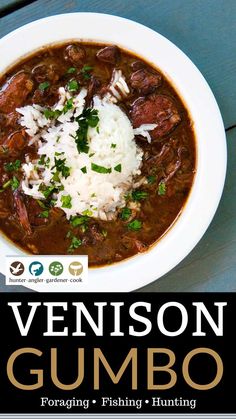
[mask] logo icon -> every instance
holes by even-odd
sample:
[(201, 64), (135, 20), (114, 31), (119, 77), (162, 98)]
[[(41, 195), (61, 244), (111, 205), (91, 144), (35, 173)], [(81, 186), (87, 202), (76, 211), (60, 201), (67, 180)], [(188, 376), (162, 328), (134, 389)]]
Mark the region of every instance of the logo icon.
[(43, 273), (44, 269), (43, 264), (37, 261), (36, 262), (32, 262), (29, 267), (29, 270), (30, 274), (36, 277), (41, 275)]
[(78, 275), (82, 274), (83, 270), (83, 266), (80, 262), (74, 261), (76, 262), (72, 262), (69, 266), (69, 271), (72, 276), (80, 276)]
[(49, 270), (50, 274), (54, 276), (58, 276), (62, 274), (64, 269), (62, 264), (60, 263), (62, 262), (56, 261), (54, 262), (52, 262), (49, 266)]
[(25, 269), (23, 263), (22, 263), (18, 261), (14, 262), (10, 265), (10, 270), (11, 274), (15, 276), (19, 276), (23, 274)]

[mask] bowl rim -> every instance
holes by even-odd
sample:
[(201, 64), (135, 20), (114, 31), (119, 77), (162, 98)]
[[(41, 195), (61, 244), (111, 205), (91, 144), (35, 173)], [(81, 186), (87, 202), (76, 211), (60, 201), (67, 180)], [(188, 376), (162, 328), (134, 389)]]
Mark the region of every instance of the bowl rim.
[[(186, 106), (194, 122), (197, 153), (196, 173), (193, 185), (183, 210), (181, 214), (172, 226), (157, 243), (153, 245), (149, 251), (117, 263), (89, 270), (89, 279), (87, 283), (76, 287), (75, 291), (91, 292), (100, 291), (132, 291), (150, 283), (161, 277), (172, 269), (186, 257), (199, 241), (204, 234), (212, 220), (218, 206), (223, 190), (226, 172), (227, 159), (226, 138), (222, 118), (217, 103), (209, 86), (200, 72), (187, 55), (173, 43), (157, 32), (137, 22), (124, 18), (108, 14), (79, 12), (75, 13), (58, 14), (34, 21), (18, 28), (0, 39), (0, 48), (7, 58), (5, 65), (0, 65), (0, 73), (14, 63), (13, 56), (17, 57), (12, 46), (26, 40), (21, 50), (29, 54), (40, 48), (38, 33), (40, 28), (43, 40), (48, 38), (47, 44), (58, 43), (73, 39), (92, 40), (96, 42), (115, 43), (139, 55), (157, 67), (165, 74), (179, 94)], [(0, 234), (0, 238), (2, 250), (0, 259), (2, 263), (4, 255), (25, 254)], [(45, 284), (43, 291), (58, 291)], [(153, 45), (158, 48), (158, 58), (154, 53)], [(75, 33), (81, 36), (63, 36)], [(68, 291), (64, 286), (59, 291)], [(139, 53), (143, 47), (146, 53)], [(204, 138), (207, 138), (208, 144), (204, 143)], [(19, 60), (26, 54), (21, 53)], [(100, 36), (97, 35), (98, 26)], [(85, 33), (90, 35), (84, 38)], [(41, 46), (46, 45), (44, 40)], [(43, 24), (45, 31), (41, 30)], [(212, 157), (208, 158), (211, 151)], [(32, 286), (31, 289), (39, 289)]]

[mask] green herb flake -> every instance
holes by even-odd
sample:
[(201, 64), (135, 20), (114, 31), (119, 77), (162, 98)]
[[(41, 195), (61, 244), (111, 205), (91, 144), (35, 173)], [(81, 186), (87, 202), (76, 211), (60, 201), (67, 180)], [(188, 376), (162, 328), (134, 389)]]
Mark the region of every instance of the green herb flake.
[(39, 188), (39, 191), (42, 192), (42, 193), (46, 199), (49, 198), (50, 195), (54, 192), (55, 188), (55, 186), (47, 186), (43, 183), (42, 183)]
[(114, 170), (118, 172), (121, 172), (122, 171), (122, 167), (121, 164), (118, 164), (118, 165), (114, 167)]
[(166, 184), (162, 181), (161, 181), (158, 186), (157, 193), (160, 197), (161, 196), (165, 195), (166, 191)]
[(39, 89), (39, 90), (43, 91), (47, 89), (48, 87), (49, 89), (50, 83), (47, 81), (40, 83), (38, 87)]
[(20, 184), (19, 180), (14, 176), (13, 177), (11, 181), (11, 187), (14, 192), (16, 189), (18, 189), (18, 188)]
[(44, 165), (45, 163), (45, 161), (46, 155), (41, 155), (40, 159), (38, 161), (38, 165)]
[(142, 227), (142, 222), (136, 219), (127, 224), (129, 230), (132, 231), (139, 231)]
[(67, 74), (73, 74), (78, 70), (74, 67), (71, 67), (67, 70)]
[(90, 73), (93, 69), (94, 68), (88, 65), (86, 65), (84, 66), (83, 67), (80, 72), (85, 80), (89, 80), (91, 78), (91, 74)]
[(153, 176), (151, 175), (147, 177), (147, 180), (149, 184), (154, 184), (156, 180), (156, 176)]
[(115, 149), (117, 145), (117, 144), (112, 143), (111, 146), (111, 148)]
[(72, 207), (72, 202), (71, 204), (72, 198), (70, 195), (62, 195), (61, 198), (62, 208), (66, 208), (71, 209)]
[(85, 174), (87, 173), (87, 167), (85, 166), (79, 170), (83, 171), (81, 172)]
[(75, 80), (71, 80), (67, 85), (67, 87), (69, 91), (74, 92), (78, 90), (79, 88), (79, 83), (74, 79)]
[(82, 245), (82, 243), (81, 239), (80, 239), (75, 236), (71, 235), (70, 238), (71, 236), (71, 243), (69, 247), (68, 248), (68, 253), (73, 253), (74, 249), (75, 250)]
[(72, 227), (76, 228), (78, 226), (84, 225), (88, 223), (89, 219), (89, 217), (85, 216), (73, 216), (72, 218), (71, 216), (70, 223), (71, 223)]
[(84, 215), (82, 216), (92, 217), (93, 216), (93, 212), (92, 211), (87, 209), (88, 210), (84, 210), (82, 214)]
[[(94, 194), (91, 194), (91, 198), (92, 198), (96, 197), (96, 193), (92, 193)], [(94, 209), (95, 211), (95, 208)]]
[(134, 190), (133, 192), (132, 190), (131, 196), (134, 201), (138, 201), (146, 199), (148, 196), (148, 192), (147, 192), (140, 190)]
[(120, 213), (120, 217), (123, 221), (127, 221), (130, 217), (132, 213), (131, 209), (127, 207), (126, 207), (122, 209)]
[(21, 161), (19, 160), (17, 160), (14, 162), (5, 163), (4, 166), (5, 171), (10, 172), (16, 171), (20, 168), (21, 164)]
[(94, 163), (91, 163), (91, 169), (96, 172), (102, 174), (106, 174), (111, 173), (111, 168), (107, 168), (102, 166), (100, 166)]
[(73, 108), (73, 98), (69, 98), (71, 99), (68, 99), (64, 107), (63, 108), (62, 113), (65, 114), (70, 110)]
[(5, 183), (3, 185), (1, 191), (3, 191), (7, 189), (7, 188), (11, 186), (12, 179), (11, 181), (11, 179), (9, 180)]
[(49, 210), (46, 210), (42, 212), (37, 216), (40, 218), (48, 218), (49, 216)]
[(103, 237), (106, 238), (108, 233), (107, 230), (103, 229), (102, 228), (101, 234), (102, 232)]
[(77, 147), (79, 153), (84, 152), (84, 153), (88, 153), (89, 149), (88, 140), (88, 128), (91, 127), (96, 127), (99, 121), (98, 112), (97, 110), (89, 108), (87, 108), (83, 110), (83, 111), (76, 119), (77, 124), (78, 122), (79, 127), (76, 133), (75, 140)]
[(56, 171), (53, 176), (55, 176), (55, 179), (53, 178), (54, 181), (58, 181), (59, 183), (59, 174), (60, 174), (65, 178), (67, 178), (70, 174), (70, 168), (65, 164), (66, 160), (66, 158), (62, 159), (57, 159), (55, 156), (54, 161), (54, 165), (51, 170), (56, 169)]
[(40, 200), (36, 200), (39, 206), (43, 209), (47, 209), (47, 207), (44, 202), (43, 202)]

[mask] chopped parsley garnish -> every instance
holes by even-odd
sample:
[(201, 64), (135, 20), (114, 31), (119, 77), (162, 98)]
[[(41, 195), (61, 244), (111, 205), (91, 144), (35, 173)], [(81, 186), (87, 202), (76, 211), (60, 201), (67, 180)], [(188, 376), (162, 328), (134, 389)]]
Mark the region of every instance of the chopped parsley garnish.
[(74, 67), (71, 67), (67, 70), (67, 74), (73, 74), (78, 70)]
[(47, 209), (47, 207), (44, 202), (40, 201), (42, 200), (37, 200), (38, 205), (43, 209)]
[(126, 207), (122, 209), (120, 214), (120, 218), (124, 221), (127, 221), (130, 217), (132, 213), (131, 209), (127, 207)]
[(132, 190), (131, 196), (134, 201), (138, 201), (146, 199), (148, 196), (148, 192), (147, 192), (140, 190), (134, 190), (133, 192)]
[(149, 184), (151, 184), (155, 183), (156, 179), (156, 176), (151, 175), (147, 177), (147, 180)]
[(79, 125), (79, 129), (77, 130), (75, 140), (79, 154), (81, 152), (88, 153), (89, 149), (88, 140), (87, 136), (89, 127), (96, 127), (99, 121), (98, 112), (97, 110), (89, 108), (85, 109), (84, 109), (82, 113), (76, 118), (76, 121)]
[(69, 167), (65, 165), (66, 159), (67, 158), (61, 159), (57, 159), (55, 156), (54, 160), (54, 164), (55, 163), (53, 167), (52, 166), (52, 171), (55, 167), (56, 171), (54, 174), (55, 178), (55, 179), (53, 178), (54, 181), (59, 181), (59, 176), (60, 172), (61, 174), (64, 178), (67, 178), (70, 174), (70, 169)]
[(62, 111), (58, 110), (53, 110), (48, 108), (43, 111), (44, 115), (46, 118), (47, 119), (56, 119), (61, 115)]
[(72, 207), (72, 202), (71, 204), (72, 198), (70, 195), (62, 195), (61, 198), (62, 208), (66, 208), (71, 209)]
[(46, 199), (54, 192), (55, 188), (55, 186), (46, 186), (43, 182), (39, 187), (39, 191), (42, 192), (42, 193)]
[(79, 84), (75, 79), (73, 80), (72, 80), (69, 82), (67, 86), (69, 91), (73, 92), (78, 90), (79, 86)]
[(7, 188), (11, 186), (11, 180), (9, 180), (4, 184), (2, 185), (1, 192), (2, 192), (7, 189)]
[(93, 67), (86, 65), (84, 66), (83, 67), (80, 72), (85, 80), (89, 80), (91, 78), (91, 74), (90, 73), (92, 69), (93, 71)]
[(102, 174), (106, 174), (111, 173), (111, 168), (107, 168), (103, 166), (100, 166), (94, 163), (91, 163), (91, 169), (96, 172)]
[(84, 210), (82, 214), (83, 214), (83, 216), (91, 217), (93, 214), (93, 212), (92, 211), (87, 209), (88, 210)]
[(114, 167), (114, 170), (118, 172), (121, 172), (122, 168), (121, 164), (118, 164), (118, 165)]
[(4, 168), (7, 172), (11, 172), (16, 171), (20, 168), (21, 164), (21, 161), (19, 160), (14, 161), (16, 162), (12, 162), (6, 163), (4, 164)]
[(78, 226), (85, 225), (88, 223), (89, 219), (89, 217), (87, 216), (73, 216), (72, 218), (71, 216), (70, 222), (71, 224), (74, 228)]
[(47, 81), (40, 83), (38, 87), (39, 89), (39, 90), (43, 91), (47, 89), (50, 85), (51, 84)]
[(96, 193), (92, 193), (94, 194), (91, 194), (91, 198), (92, 198), (96, 197)]
[(112, 147), (113, 149), (116, 148), (117, 144), (112, 143), (111, 145), (111, 149)]
[(18, 189), (18, 188), (20, 184), (19, 180), (14, 176), (13, 177), (11, 181), (11, 187), (14, 192), (16, 189)]
[(142, 227), (142, 222), (136, 219), (127, 224), (129, 230), (133, 231), (137, 231), (141, 229)]
[(80, 169), (84, 174), (87, 173), (87, 169), (85, 165), (84, 167)]
[(162, 181), (161, 181), (158, 186), (157, 194), (160, 196), (161, 196), (165, 195), (166, 191), (166, 184)]
[(40, 165), (44, 165), (45, 163), (45, 161), (46, 155), (41, 155), (40, 159), (38, 161), (39, 166)]
[(75, 250), (82, 245), (82, 241), (78, 238), (75, 236), (71, 234), (66, 236), (71, 238), (71, 243), (69, 247), (68, 246), (68, 251), (69, 253), (73, 253), (74, 249)]
[(69, 98), (63, 108), (62, 113), (65, 114), (70, 110), (73, 108), (73, 98), (70, 98), (70, 100)]
[(107, 230), (103, 229), (102, 228), (101, 234), (102, 232), (103, 237), (106, 238), (108, 233)]
[(46, 211), (41, 212), (38, 217), (41, 218), (48, 218), (49, 216), (49, 210), (44, 210)]

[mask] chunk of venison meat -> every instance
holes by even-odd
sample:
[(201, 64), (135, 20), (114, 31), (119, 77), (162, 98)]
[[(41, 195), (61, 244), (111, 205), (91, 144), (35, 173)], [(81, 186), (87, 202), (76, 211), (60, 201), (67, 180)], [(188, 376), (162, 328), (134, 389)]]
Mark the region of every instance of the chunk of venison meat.
[(72, 45), (67, 46), (65, 50), (65, 55), (64, 53), (65, 60), (69, 61), (70, 63), (76, 66), (82, 66), (85, 61), (86, 57), (86, 52), (83, 46), (76, 45), (72, 44)]
[(86, 234), (82, 240), (82, 243), (85, 245), (91, 244), (95, 244), (104, 240), (104, 237), (100, 231), (100, 229), (99, 225), (95, 223), (96, 224), (91, 225), (86, 232)]
[(130, 80), (130, 84), (133, 89), (137, 90), (140, 94), (145, 95), (149, 94), (155, 91), (156, 88), (160, 86), (162, 81), (162, 75), (156, 72), (151, 72), (150, 70), (143, 68), (136, 71), (131, 75)]
[(0, 92), (0, 112), (6, 113), (10, 113), (14, 111), (18, 107), (22, 106), (25, 100), (33, 89), (33, 82), (26, 73), (20, 72), (14, 76), (5, 84)]
[(13, 133), (8, 136), (8, 137), (4, 143), (4, 145), (8, 151), (8, 156), (15, 156), (19, 155), (22, 150), (28, 145), (28, 138), (29, 138), (24, 129), (13, 132)]
[(181, 118), (175, 105), (172, 99), (167, 96), (154, 93), (144, 98), (139, 98), (133, 103), (131, 113), (131, 120), (135, 129), (143, 124), (157, 124), (157, 126), (154, 130), (150, 131), (151, 138), (154, 140), (157, 140), (171, 132), (181, 120)]
[(44, 210), (41, 208), (36, 200), (32, 198), (28, 198), (27, 203), (27, 208), (28, 218), (30, 225), (35, 226), (40, 226), (45, 224), (48, 223), (48, 218), (46, 217), (42, 217), (42, 214)]
[(31, 235), (32, 233), (31, 227), (29, 221), (27, 210), (25, 205), (24, 200), (22, 193), (18, 190), (14, 192), (13, 196), (15, 209), (20, 223), (27, 235)]
[(55, 65), (55, 64), (49, 61), (47, 63), (47, 61), (39, 64), (32, 69), (32, 74), (35, 80), (39, 83), (41, 83), (47, 81), (56, 82), (59, 78), (58, 70)]
[(102, 48), (102, 49), (97, 52), (96, 56), (99, 61), (105, 62), (111, 64), (116, 64), (120, 57), (120, 51), (118, 47), (114, 45), (115, 46), (110, 46)]
[(85, 106), (88, 107), (90, 106), (92, 99), (95, 94), (97, 90), (100, 86), (100, 81), (93, 76), (92, 76), (89, 82), (87, 90), (87, 94), (85, 100)]

